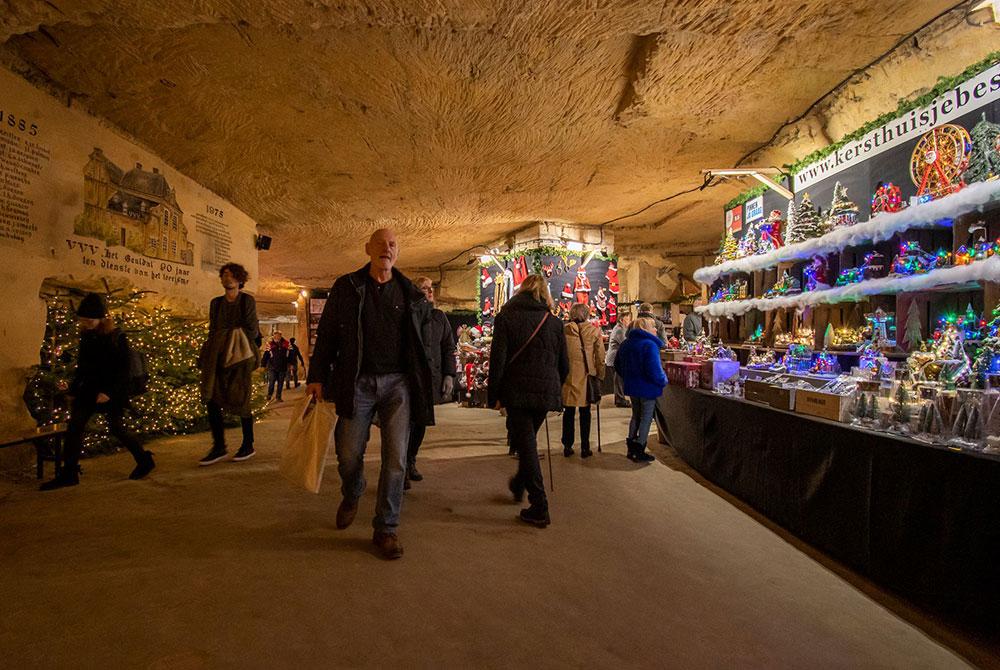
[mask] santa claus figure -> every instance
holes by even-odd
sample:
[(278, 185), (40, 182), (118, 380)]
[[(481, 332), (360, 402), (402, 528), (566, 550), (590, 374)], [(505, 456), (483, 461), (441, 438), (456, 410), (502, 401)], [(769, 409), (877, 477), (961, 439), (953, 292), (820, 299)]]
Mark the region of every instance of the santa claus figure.
[(577, 303), (586, 304), (589, 302), (591, 287), (589, 279), (587, 276), (585, 267), (580, 267), (577, 271), (576, 278), (574, 284), (573, 290), (575, 297)]
[(574, 296), (572, 289), (572, 285), (569, 283), (565, 283), (560, 295), (560, 298), (566, 300), (572, 300)]
[(782, 235), (782, 228), (783, 224), (782, 215), (779, 210), (773, 210), (765, 221), (760, 224), (760, 238), (758, 248), (759, 253), (767, 253), (783, 246)]
[(608, 301), (607, 309), (608, 319), (608, 323), (613, 326), (617, 321), (617, 303), (614, 295), (610, 295)]
[(487, 317), (492, 315), (492, 301), (490, 297), (486, 297), (484, 302), (483, 311), (482, 309), (483, 316), (487, 316)]
[(603, 325), (606, 325), (606, 315), (608, 299), (607, 291), (604, 287), (600, 287), (597, 292), (594, 299), (593, 305), (601, 320)]
[(523, 255), (514, 260), (510, 269), (512, 276), (512, 290), (511, 295), (518, 290), (523, 282), (528, 276), (528, 272), (526, 259)]
[(483, 288), (490, 286), (493, 282), (493, 277), (485, 267), (481, 269), (481, 284)]
[(557, 314), (560, 319), (565, 320), (569, 318), (569, 313), (572, 306), (573, 305), (571, 297), (567, 299), (565, 298), (559, 301), (557, 307)]
[(618, 270), (615, 261), (610, 261), (606, 275), (609, 285), (609, 292), (616, 296), (619, 292)]

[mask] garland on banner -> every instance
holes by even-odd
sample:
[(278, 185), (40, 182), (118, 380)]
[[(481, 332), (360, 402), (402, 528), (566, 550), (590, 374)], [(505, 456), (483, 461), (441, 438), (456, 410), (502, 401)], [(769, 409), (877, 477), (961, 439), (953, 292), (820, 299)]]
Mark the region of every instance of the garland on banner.
[[(972, 65), (953, 77), (940, 77), (934, 87), (922, 95), (900, 101), (895, 110), (881, 115), (846, 135), (836, 142), (813, 152), (802, 158), (784, 166), (793, 177), (806, 167), (832, 154), (855, 140), (863, 137), (868, 133), (901, 117), (912, 110), (926, 106), (945, 92), (973, 78), (994, 65), (1000, 62), (1000, 51), (994, 51), (978, 62)], [(725, 204), (724, 210), (731, 209), (757, 197), (767, 190), (766, 186), (760, 185), (742, 193)]]

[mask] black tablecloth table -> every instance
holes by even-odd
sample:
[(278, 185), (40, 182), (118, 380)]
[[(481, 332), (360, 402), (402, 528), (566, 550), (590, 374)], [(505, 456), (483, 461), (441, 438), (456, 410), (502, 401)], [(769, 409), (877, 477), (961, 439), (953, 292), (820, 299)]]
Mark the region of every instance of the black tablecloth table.
[(812, 545), (882, 585), (921, 603), (995, 621), (1000, 610), (1000, 461), (903, 439), (696, 390), (668, 386), (657, 404), (660, 435), (699, 473)]

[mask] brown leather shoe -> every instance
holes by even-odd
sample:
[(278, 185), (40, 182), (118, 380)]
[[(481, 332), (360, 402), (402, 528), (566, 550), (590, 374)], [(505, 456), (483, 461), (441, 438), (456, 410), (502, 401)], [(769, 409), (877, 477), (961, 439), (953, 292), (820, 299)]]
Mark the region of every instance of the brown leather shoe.
[(397, 537), (394, 533), (389, 533), (376, 531), (373, 536), (373, 542), (381, 556), (387, 560), (394, 560), (402, 557), (403, 553), (403, 548)]
[(336, 528), (342, 530), (348, 528), (354, 520), (358, 509), (358, 504), (357, 500), (351, 501), (345, 498), (341, 502), (337, 510), (336, 517)]

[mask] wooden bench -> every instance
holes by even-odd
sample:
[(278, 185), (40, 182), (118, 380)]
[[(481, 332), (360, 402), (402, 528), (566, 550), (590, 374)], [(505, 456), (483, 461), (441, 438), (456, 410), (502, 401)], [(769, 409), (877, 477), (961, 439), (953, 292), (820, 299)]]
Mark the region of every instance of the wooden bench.
[(54, 461), (56, 474), (60, 470), (62, 462), (62, 448), (63, 438), (67, 430), (68, 424), (64, 422), (39, 427), (14, 436), (0, 437), (0, 448), (10, 447), (33, 442), (36, 450), (36, 475), (38, 479), (44, 478), (44, 461), (49, 460)]

